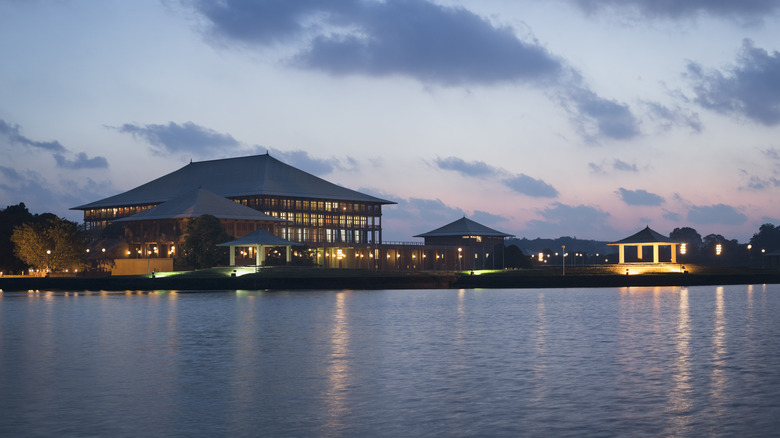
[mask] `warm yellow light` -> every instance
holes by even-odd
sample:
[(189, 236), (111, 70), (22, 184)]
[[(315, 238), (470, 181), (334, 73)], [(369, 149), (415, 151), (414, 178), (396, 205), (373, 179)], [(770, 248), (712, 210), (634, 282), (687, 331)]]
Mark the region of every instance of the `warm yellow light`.
[(721, 255), (722, 251), (722, 245), (720, 244), (716, 244), (716, 255)]
[(102, 248), (101, 250), (104, 254), (106, 250), (105, 249), (105, 248)]
[(47, 250), (46, 252), (48, 256), (49, 255), (51, 254), (51, 250)]
[(543, 261), (544, 255), (542, 252), (539, 252), (538, 255), (538, 261)]
[(680, 254), (684, 255), (685, 254), (687, 253), (687, 245), (686, 243), (682, 243), (680, 247)]

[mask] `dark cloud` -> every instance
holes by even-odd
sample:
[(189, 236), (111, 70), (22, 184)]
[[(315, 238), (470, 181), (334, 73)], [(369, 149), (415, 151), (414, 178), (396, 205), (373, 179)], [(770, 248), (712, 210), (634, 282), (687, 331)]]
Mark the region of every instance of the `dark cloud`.
[(21, 129), (19, 125), (12, 125), (1, 119), (0, 120), (0, 134), (6, 137), (11, 144), (19, 145), (52, 152), (66, 152), (67, 150), (64, 146), (57, 141), (44, 142), (32, 140), (22, 135), (21, 134)]
[(524, 174), (513, 174), (503, 169), (491, 166), (481, 161), (468, 162), (456, 157), (449, 157), (445, 158), (436, 158), (435, 163), (439, 169), (455, 171), (467, 177), (485, 178), (493, 176), (500, 180), (507, 187), (516, 192), (530, 197), (553, 198), (558, 197), (558, 191), (551, 185), (540, 179), (536, 179)]
[(611, 10), (625, 12), (647, 18), (669, 18), (674, 19), (694, 17), (701, 15), (706, 15), (752, 21), (777, 12), (780, 6), (776, 0), (661, 0), (568, 0), (589, 13), (594, 13)]
[(619, 171), (638, 172), (638, 170), (636, 164), (630, 164), (621, 160), (617, 159), (615, 159), (613, 163), (613, 169)]
[(133, 124), (125, 124), (115, 129), (120, 132), (130, 134), (135, 138), (145, 141), (151, 145), (154, 152), (164, 154), (192, 153), (199, 156), (224, 155), (224, 149), (235, 149), (240, 146), (239, 142), (228, 134), (223, 134), (190, 122), (179, 124), (170, 121), (167, 125), (152, 124), (140, 126)]
[(58, 153), (53, 155), (58, 167), (67, 169), (104, 168), (108, 168), (108, 161), (103, 156), (97, 156), (92, 158), (88, 158), (87, 154), (82, 152), (77, 154), (75, 159), (71, 160), (67, 159), (64, 155)]
[(357, 164), (355, 159), (350, 157), (346, 158), (345, 162), (333, 157), (324, 159), (313, 157), (303, 150), (283, 151), (271, 148), (267, 149), (270, 155), (288, 164), (316, 175), (326, 175), (336, 170), (350, 170), (356, 168)]
[(620, 187), (616, 192), (625, 204), (633, 206), (659, 206), (665, 202), (664, 198), (656, 194), (648, 192), (642, 189), (630, 190)]
[(687, 215), (687, 220), (692, 223), (697, 224), (709, 224), (732, 225), (742, 225), (747, 221), (747, 217), (743, 214), (738, 212), (734, 207), (722, 204), (707, 206), (692, 206)]
[(32, 140), (21, 134), (21, 127), (18, 125), (12, 125), (1, 119), (0, 120), (0, 135), (5, 137), (9, 143), (29, 148), (33, 150), (39, 150), (51, 153), (58, 167), (74, 170), (88, 168), (108, 168), (108, 160), (104, 157), (98, 156), (89, 159), (86, 153), (77, 153), (75, 159), (70, 160), (65, 156), (71, 152), (57, 141), (42, 142)]
[(531, 80), (540, 81), (555, 75), (562, 69), (561, 63), (535, 42), (521, 42), (510, 27), (495, 26), (485, 19), (461, 7), (451, 7), (418, 0), (397, 0), (385, 2), (354, 0), (323, 1), (281, 1), (227, 0), (222, 2), (202, 1), (193, 3), (196, 9), (209, 20), (215, 35), (243, 43), (265, 45), (276, 42), (296, 42), (304, 39), (309, 42), (292, 60), (293, 65), (307, 69), (318, 70), (334, 74), (357, 74), (373, 76), (406, 75), (424, 81), (445, 84), (487, 84), (506, 81)]
[(610, 214), (597, 208), (583, 205), (573, 206), (556, 202), (539, 212), (543, 219), (530, 221), (524, 233), (527, 237), (545, 237), (554, 238), (562, 236), (580, 236), (580, 238), (605, 238), (616, 235), (616, 231), (607, 224)]
[(33, 213), (51, 212), (61, 217), (76, 221), (82, 221), (82, 212), (70, 211), (71, 207), (106, 197), (115, 192), (110, 181), (96, 182), (89, 178), (76, 180), (61, 179), (57, 181), (49, 181), (37, 172), (29, 170), (19, 171), (10, 167), (0, 166), (0, 205), (13, 205), (23, 201)]
[(744, 189), (760, 191), (772, 188), (780, 187), (780, 179), (772, 177), (768, 178), (764, 178), (754, 175), (749, 175), (746, 171), (742, 171), (742, 174), (747, 178), (747, 182), (745, 186), (739, 189)]
[(604, 171), (602, 166), (596, 163), (591, 162), (587, 164), (591, 172), (595, 174), (602, 175), (606, 174), (606, 172)]
[(467, 176), (476, 177), (485, 177), (501, 173), (500, 170), (481, 161), (467, 162), (459, 158), (453, 157), (449, 157), (445, 158), (437, 158), (434, 163), (441, 169), (455, 171)]
[(663, 210), (664, 212), (662, 216), (665, 219), (669, 221), (675, 222), (679, 222), (682, 218), (682, 216), (678, 213), (666, 210)]
[(687, 74), (692, 83), (696, 95), (695, 102), (703, 107), (720, 113), (743, 117), (768, 126), (780, 125), (780, 54), (776, 51), (770, 53), (763, 49), (756, 48), (751, 40), (745, 39), (735, 66), (729, 68), (724, 71), (715, 70), (707, 71), (700, 65), (692, 62), (688, 64)]
[(656, 102), (643, 102), (647, 108), (650, 119), (656, 122), (662, 131), (668, 131), (675, 127), (682, 127), (687, 128), (694, 132), (699, 133), (703, 131), (702, 123), (698, 114), (694, 112), (690, 113), (678, 106), (668, 107)]
[(617, 140), (627, 140), (640, 135), (639, 122), (626, 104), (600, 97), (590, 90), (580, 85), (564, 85), (559, 99), (570, 113), (574, 122), (579, 128), (582, 136), (592, 141), (602, 138)]
[(212, 37), (248, 47), (269, 47), (282, 44), (295, 50), (289, 65), (302, 69), (318, 71), (334, 75), (359, 75), (375, 77), (404, 76), (429, 84), (448, 86), (489, 85), (500, 83), (523, 83), (547, 89), (565, 105), (575, 121), (591, 139), (604, 138), (622, 140), (639, 135), (638, 123), (627, 105), (598, 96), (586, 87), (578, 73), (536, 41), (519, 39), (513, 27), (498, 25), (464, 8), (443, 5), (421, 0), (366, 1), (362, 0), (301, 1), (259, 0), (224, 0), (219, 2), (195, 0), (189, 2), (209, 24)]
[(532, 197), (543, 198), (554, 198), (558, 196), (558, 191), (551, 185), (540, 179), (536, 179), (524, 174), (519, 174), (504, 180), (504, 184), (511, 189), (521, 194)]

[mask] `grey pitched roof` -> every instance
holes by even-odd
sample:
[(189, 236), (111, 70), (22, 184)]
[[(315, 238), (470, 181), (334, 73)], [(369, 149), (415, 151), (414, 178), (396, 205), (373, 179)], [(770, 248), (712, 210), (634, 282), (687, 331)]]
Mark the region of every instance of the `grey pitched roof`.
[(298, 246), (302, 244), (283, 239), (272, 234), (261, 228), (258, 229), (247, 235), (232, 241), (219, 244), (216, 246), (250, 246), (257, 245), (280, 246)]
[(504, 233), (485, 226), (465, 217), (437, 229), (413, 237), (437, 237), (470, 235), (475, 236), (498, 237), (512, 237), (513, 235)]
[(220, 196), (203, 188), (198, 188), (188, 191), (163, 203), (129, 217), (115, 220), (114, 222), (121, 222), (186, 218), (196, 218), (206, 214), (223, 219), (269, 221), (280, 221), (282, 220), (268, 215)]
[(257, 195), (326, 199), (340, 201), (373, 202), (383, 204), (394, 204), (394, 202), (372, 196), (334, 184), (282, 162), (266, 154), (243, 157), (193, 162), (173, 172), (125, 192), (73, 208), (75, 210), (160, 203), (167, 201), (187, 191), (197, 187), (203, 187), (223, 197), (233, 197)]
[(646, 228), (638, 232), (633, 235), (616, 242), (610, 243), (608, 245), (628, 244), (647, 243), (681, 243), (654, 231), (647, 226)]

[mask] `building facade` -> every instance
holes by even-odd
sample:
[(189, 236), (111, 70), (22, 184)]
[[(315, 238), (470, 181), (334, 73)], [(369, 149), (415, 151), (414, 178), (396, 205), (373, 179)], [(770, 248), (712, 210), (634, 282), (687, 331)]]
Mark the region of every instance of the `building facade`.
[(84, 212), (84, 227), (94, 238), (109, 224), (116, 220), (132, 216), (168, 201), (194, 188), (201, 187), (244, 206), (257, 210), (281, 221), (276, 231), (280, 238), (306, 245), (367, 244), (378, 244), (382, 242), (382, 206), (395, 203), (336, 185), (280, 161), (266, 154), (252, 156), (197, 162), (193, 162), (173, 172), (123, 193), (73, 208)]

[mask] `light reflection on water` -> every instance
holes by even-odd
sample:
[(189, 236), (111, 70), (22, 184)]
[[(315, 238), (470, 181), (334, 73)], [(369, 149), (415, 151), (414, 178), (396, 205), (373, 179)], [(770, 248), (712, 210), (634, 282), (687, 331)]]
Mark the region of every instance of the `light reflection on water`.
[(0, 436), (690, 436), (772, 435), (780, 426), (780, 285), (722, 287), (585, 289), (373, 291), (163, 293), (43, 292), (0, 293)]

